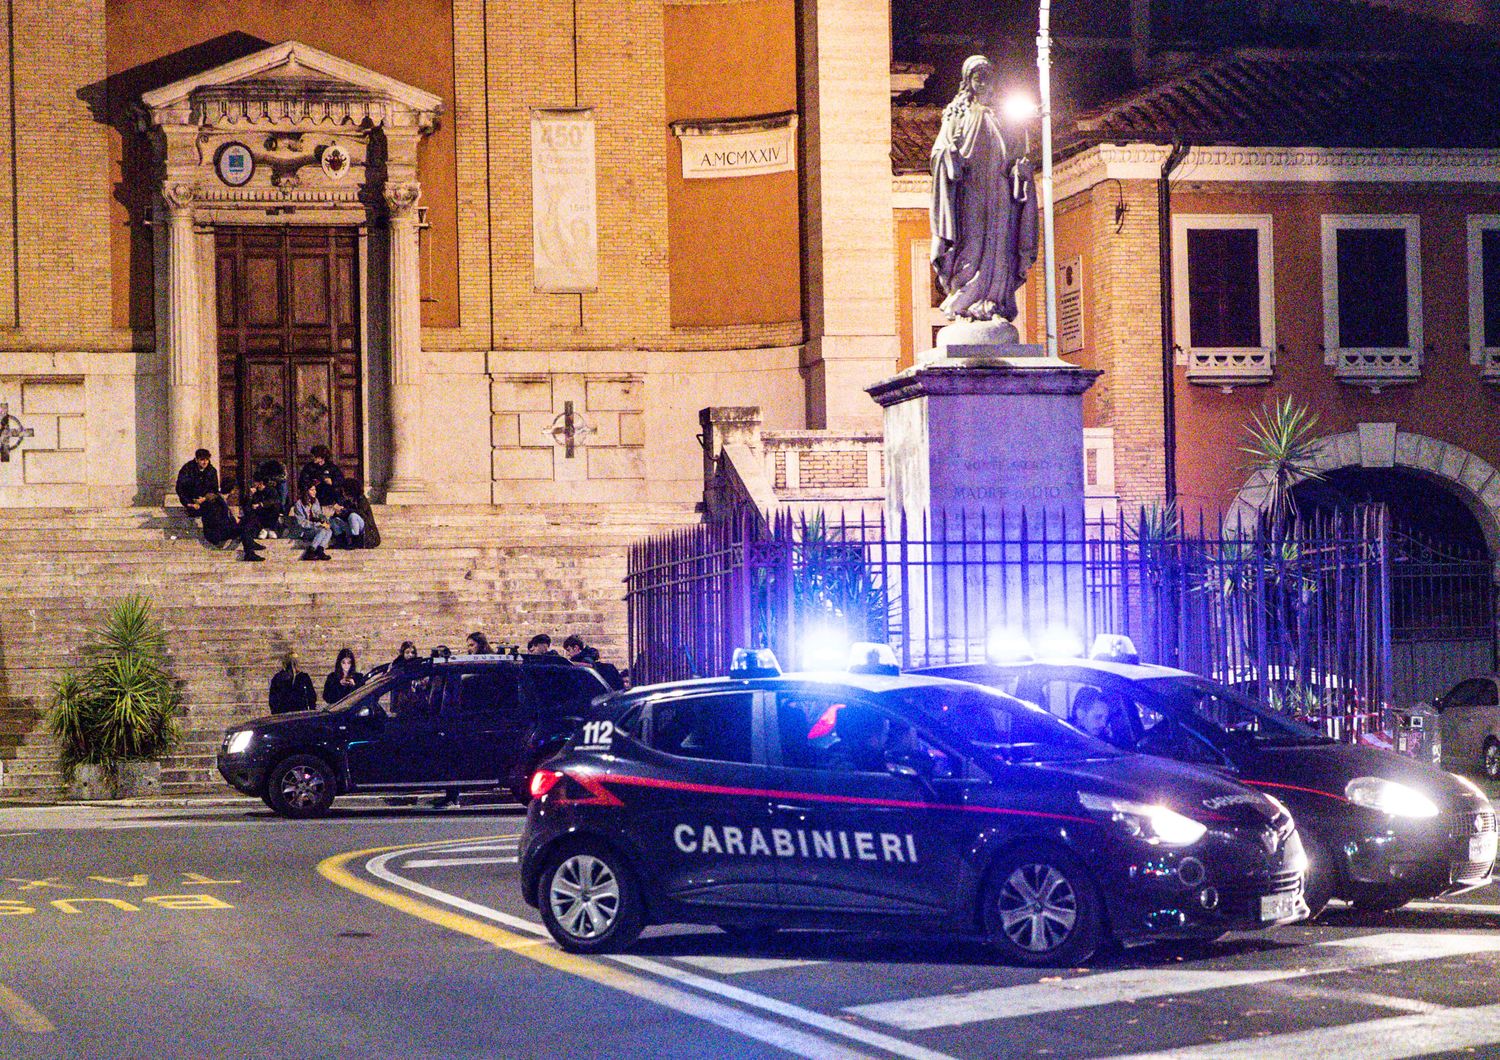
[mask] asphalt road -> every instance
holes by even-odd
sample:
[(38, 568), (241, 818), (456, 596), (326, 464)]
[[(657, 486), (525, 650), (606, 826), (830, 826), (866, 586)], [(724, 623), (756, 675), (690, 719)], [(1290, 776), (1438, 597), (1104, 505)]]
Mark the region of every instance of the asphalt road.
[(651, 929), (628, 956), (581, 959), (555, 949), (518, 895), (514, 857), (522, 817), (515, 809), (339, 809), (323, 822), (286, 822), (246, 802), (153, 809), (106, 808), (0, 809), (0, 1057), (652, 1057), (905, 1057), (1100, 1056), (1389, 1058), (1428, 1055), (1500, 1055), (1500, 892), (1490, 890), (1370, 917), (1336, 909), (1317, 924), (1231, 937), (1207, 947), (1149, 947), (1101, 956), (1087, 968), (1048, 973), (997, 966), (978, 945), (936, 940), (791, 932), (759, 945), (740, 945), (714, 930)]

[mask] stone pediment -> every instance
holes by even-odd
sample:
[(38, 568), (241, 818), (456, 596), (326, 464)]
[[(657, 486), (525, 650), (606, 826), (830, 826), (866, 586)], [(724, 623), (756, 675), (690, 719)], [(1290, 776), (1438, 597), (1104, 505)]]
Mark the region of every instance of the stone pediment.
[(142, 103), (153, 125), (215, 127), (242, 125), (311, 126), (320, 125), (411, 128), (427, 133), (435, 126), (443, 105), (440, 97), (297, 41), (287, 41), (143, 94)]

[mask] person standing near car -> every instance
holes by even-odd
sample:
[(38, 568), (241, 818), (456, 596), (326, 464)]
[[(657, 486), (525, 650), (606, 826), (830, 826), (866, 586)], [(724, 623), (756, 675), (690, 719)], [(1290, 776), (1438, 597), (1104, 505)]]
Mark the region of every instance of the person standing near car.
[(351, 648), (345, 647), (338, 652), (334, 669), (328, 674), (324, 684), (323, 693), (324, 700), (329, 706), (333, 705), (366, 683), (366, 675), (357, 670), (355, 656)]
[(279, 714), (314, 710), (316, 706), (316, 694), (310, 676), (298, 669), (299, 658), (295, 650), (290, 650), (283, 656), (283, 666), (271, 679), (269, 691), (269, 706), (271, 714)]

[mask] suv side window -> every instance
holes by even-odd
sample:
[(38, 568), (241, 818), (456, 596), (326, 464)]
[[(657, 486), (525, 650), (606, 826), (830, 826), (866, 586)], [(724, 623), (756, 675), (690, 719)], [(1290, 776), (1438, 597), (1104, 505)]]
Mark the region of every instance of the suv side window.
[(451, 690), (447, 698), (450, 710), (460, 714), (499, 713), (514, 713), (518, 707), (518, 684), (516, 668), (512, 666), (498, 666), (457, 674), (456, 679), (450, 675), (448, 683)]
[(569, 714), (576, 714), (595, 697), (610, 691), (593, 670), (585, 667), (556, 665), (522, 669), (524, 699), (529, 711), (540, 717), (553, 717)]
[(377, 700), (373, 701), (374, 712), (393, 717), (410, 718), (434, 713), (441, 696), (434, 696), (435, 687), (441, 690), (441, 682), (435, 681), (432, 675), (424, 674), (414, 679), (410, 677), (398, 678), (380, 693)]
[(749, 764), (753, 761), (753, 695), (749, 692), (656, 701), (650, 705), (650, 744), (657, 751), (678, 757)]

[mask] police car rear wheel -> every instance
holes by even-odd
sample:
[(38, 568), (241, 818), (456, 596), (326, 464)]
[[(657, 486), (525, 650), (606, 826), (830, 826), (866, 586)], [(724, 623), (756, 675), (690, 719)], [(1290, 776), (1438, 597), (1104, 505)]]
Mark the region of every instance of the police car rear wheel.
[(331, 770), (321, 759), (308, 755), (292, 755), (276, 765), (269, 777), (266, 800), (273, 810), (281, 816), (297, 819), (315, 818), (325, 814), (333, 801), (335, 791), (334, 778)]
[(983, 924), (991, 945), (1009, 960), (1026, 965), (1074, 965), (1089, 959), (1103, 939), (1103, 906), (1094, 883), (1080, 863), (1060, 851), (1042, 848), (1008, 855), (992, 868), (984, 891)]
[(1485, 776), (1491, 780), (1500, 779), (1500, 743), (1492, 740), (1483, 745), (1482, 764)]
[(643, 910), (639, 891), (629, 871), (617, 853), (601, 845), (590, 844), (568, 850), (552, 860), (540, 879), (541, 911), (548, 930), (563, 949), (579, 953), (603, 953), (621, 950), (635, 940), (643, 926)]

